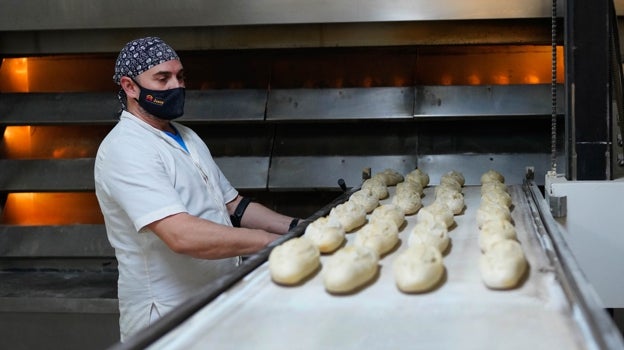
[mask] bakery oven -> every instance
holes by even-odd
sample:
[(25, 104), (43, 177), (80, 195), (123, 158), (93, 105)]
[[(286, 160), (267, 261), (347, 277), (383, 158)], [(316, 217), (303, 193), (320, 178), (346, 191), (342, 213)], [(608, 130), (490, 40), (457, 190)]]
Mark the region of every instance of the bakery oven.
[[(348, 187), (358, 186), (364, 169), (398, 168), (403, 171), (427, 164), (433, 172), (438, 159), (468, 156), (485, 164), (504, 167), (506, 174), (521, 182), (522, 164), (541, 164), (550, 151), (550, 46), (538, 43), (526, 44), (374, 47), (180, 51), (188, 76), (188, 99), (185, 117), (181, 120), (194, 127), (209, 145), (217, 160), (236, 187), (268, 201), (281, 210), (284, 205), (296, 215), (303, 216), (341, 190), (337, 181), (342, 178)], [(61, 225), (102, 223), (93, 193), (91, 166), (99, 143), (114, 124), (118, 107), (115, 100), (116, 89), (109, 80), (114, 54), (83, 54), (4, 58), (0, 73), (3, 95), (3, 140), (0, 150), (5, 169), (3, 223), (9, 225)], [(563, 54), (558, 47), (558, 81), (562, 82)], [(508, 158), (525, 159), (513, 166)], [(308, 200), (298, 200), (298, 192), (313, 192), (300, 194)]]
[[(558, 5), (559, 18), (551, 20), (551, 3), (535, 0), (521, 6), (482, 1), (470, 5), (451, 0), (434, 5), (421, 1), (400, 1), (396, 4), (363, 3), (287, 4), (271, 0), (244, 3), (219, 0), (208, 5), (187, 1), (141, 8), (142, 16), (131, 15), (143, 1), (116, 5), (126, 11), (112, 13), (102, 6), (67, 1), (36, 7), (23, 3), (1, 12), (0, 37), (0, 240), (0, 284), (1, 330), (11, 330), (17, 325), (36, 336), (26, 338), (14, 332), (0, 333), (11, 344), (41, 345), (58, 334), (65, 334), (67, 348), (112, 345), (117, 339), (116, 273), (114, 253), (108, 243), (94, 192), (92, 167), (99, 143), (116, 122), (119, 106), (111, 76), (116, 53), (126, 42), (138, 36), (159, 35), (179, 52), (187, 75), (186, 113), (180, 121), (192, 127), (205, 140), (222, 171), (240, 192), (281, 212), (313, 220), (347, 197), (368, 175), (389, 168), (405, 173), (417, 168), (427, 171), (434, 181), (450, 169), (461, 170), (468, 186), (477, 186), (483, 170), (497, 169), (511, 185), (522, 186), (529, 174), (536, 187), (544, 191), (545, 175), (555, 166), (558, 173), (582, 173), (599, 150), (575, 154), (573, 135), (580, 136), (566, 115), (571, 96), (565, 82), (575, 77), (567, 63), (564, 6)], [(266, 252), (251, 259), (244, 273), (250, 272), (266, 258)], [(617, 164), (616, 149), (601, 164)], [(620, 170), (615, 166), (604, 172), (603, 180)], [(188, 318), (196, 304), (175, 319)]]

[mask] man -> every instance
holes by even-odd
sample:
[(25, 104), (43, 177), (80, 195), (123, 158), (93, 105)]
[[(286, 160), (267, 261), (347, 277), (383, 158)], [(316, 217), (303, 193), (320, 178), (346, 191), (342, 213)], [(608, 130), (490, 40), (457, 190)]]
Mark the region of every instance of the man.
[(148, 37), (131, 41), (121, 51), (117, 59), (113, 79), (122, 88), (118, 94), (123, 110), (118, 123), (102, 142), (97, 153), (94, 172), (96, 193), (105, 221), (108, 238), (116, 253), (119, 271), (118, 290), (120, 313), (121, 340), (149, 325), (159, 317), (170, 311), (200, 288), (221, 275), (235, 269), (239, 256), (257, 252), (296, 225), (299, 219), (282, 215), (240, 196), (216, 165), (207, 147), (194, 131), (172, 120), (183, 115), (185, 90), (183, 67), (176, 52), (158, 37)]

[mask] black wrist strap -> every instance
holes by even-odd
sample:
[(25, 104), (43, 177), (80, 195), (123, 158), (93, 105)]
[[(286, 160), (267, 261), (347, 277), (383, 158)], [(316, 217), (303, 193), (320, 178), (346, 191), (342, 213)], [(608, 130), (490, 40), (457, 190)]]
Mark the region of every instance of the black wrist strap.
[(298, 224), (300, 220), (299, 218), (294, 218), (291, 222), (289, 226), (289, 231), (296, 227)]
[(244, 213), (248, 206), (251, 201), (251, 199), (246, 197), (243, 197), (240, 201), (236, 208), (234, 212), (230, 217), (233, 226), (236, 227), (240, 227), (242, 218)]

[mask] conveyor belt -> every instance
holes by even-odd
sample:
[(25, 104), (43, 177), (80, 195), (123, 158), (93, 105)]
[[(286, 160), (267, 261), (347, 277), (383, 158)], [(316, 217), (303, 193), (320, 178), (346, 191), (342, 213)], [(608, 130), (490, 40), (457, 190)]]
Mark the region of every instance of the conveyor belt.
[[(575, 349), (600, 348), (587, 330), (587, 324), (560, 282), (560, 271), (544, 248), (545, 241), (537, 232), (541, 226), (535, 224), (535, 215), (521, 186), (509, 186), (514, 204), (512, 216), (531, 269), (518, 288), (506, 291), (488, 290), (481, 281), (478, 266), (479, 249), (477, 236), (476, 211), (480, 202), (480, 186), (464, 187), (467, 208), (463, 214), (455, 217), (456, 226), (449, 232), (453, 244), (444, 257), (446, 272), (444, 283), (430, 293), (409, 295), (402, 293), (396, 288), (391, 271), (392, 262), (399, 252), (407, 247), (407, 237), (415, 223), (414, 216), (407, 216), (408, 222), (400, 232), (401, 246), (380, 260), (380, 272), (373, 282), (355, 294), (342, 296), (329, 295), (323, 288), (320, 271), (300, 286), (286, 287), (277, 285), (270, 280), (267, 262), (261, 265), (182, 324), (153, 344), (153, 348), (182, 349), (230, 349), (252, 347), (256, 349), (325, 349), (329, 348), (356, 349), (413, 347), (431, 349)], [(432, 187), (425, 189), (424, 205), (430, 203), (434, 196)], [(349, 241), (355, 234), (348, 234)]]

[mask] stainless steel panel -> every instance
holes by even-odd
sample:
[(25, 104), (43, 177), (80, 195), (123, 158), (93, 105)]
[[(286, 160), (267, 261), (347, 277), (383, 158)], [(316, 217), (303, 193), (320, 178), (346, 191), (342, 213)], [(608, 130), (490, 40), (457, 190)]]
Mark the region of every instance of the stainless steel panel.
[(565, 239), (567, 234), (555, 220), (549, 212), (549, 206), (538, 187), (532, 181), (527, 181), (523, 187), (526, 194), (528, 207), (535, 223), (535, 229), (541, 245), (551, 261), (555, 262), (554, 267), (565, 293), (573, 302), (571, 309), (577, 322), (581, 325), (581, 331), (584, 336), (594, 338), (597, 344), (591, 348), (604, 349), (624, 349), (624, 342), (621, 331), (616, 328), (613, 321), (604, 310), (604, 306), (601, 302), (594, 288), (590, 286), (587, 280)]
[(362, 180), (362, 171), (370, 167), (373, 174), (391, 168), (403, 173), (407, 173), (416, 168), (416, 156), (387, 156), (358, 156), (294, 157), (273, 157), (271, 165), (269, 183), (269, 189), (297, 189), (301, 188), (330, 189), (339, 189), (338, 180), (343, 179), (349, 188), (361, 186)]
[[(550, 85), (513, 85), (509, 86), (422, 86), (399, 88), (394, 87), (327, 89), (302, 89), (250, 90), (187, 90), (185, 116), (180, 121), (256, 121), (265, 119), (270, 120), (332, 120), (365, 119), (404, 119), (412, 117), (477, 116), (549, 115), (551, 108)], [(120, 105), (113, 92), (107, 93), (18, 93), (0, 94), (0, 123), (6, 125), (109, 123), (117, 122)], [(559, 112), (563, 113), (563, 104), (559, 104)], [(562, 86), (557, 91), (562, 95)]]
[(270, 92), (267, 108), (267, 120), (284, 120), (299, 119), (303, 120), (326, 119), (343, 119), (396, 118), (408, 118), (412, 116), (413, 104), (413, 88), (348, 88), (344, 89), (302, 89), (274, 90)]
[(7, 125), (61, 124), (66, 123), (78, 124), (89, 123), (108, 123), (118, 120), (119, 103), (114, 92), (108, 93), (16, 93), (0, 94), (0, 124)]
[(593, 285), (605, 306), (613, 308), (624, 308), (624, 280), (614, 276), (624, 276), (624, 265), (621, 260), (624, 255), (624, 238), (621, 219), (622, 211), (621, 203), (624, 197), (624, 181), (565, 181), (552, 184), (552, 195), (557, 196), (565, 196), (567, 200), (567, 215), (557, 219), (567, 234), (563, 236), (588, 280)]
[[(95, 189), (93, 176), (94, 158), (84, 158), (80, 159), (55, 159), (33, 160), (12, 160), (0, 159), (0, 190), (9, 192), (70, 191), (91, 191)], [(267, 185), (268, 172), (270, 159), (266, 157), (216, 157), (215, 161), (234, 187), (244, 189), (265, 189)]]
[(264, 120), (265, 109), (267, 97), (267, 90), (187, 90), (186, 94), (185, 111), (184, 115), (180, 120), (181, 122), (188, 121), (243, 121)]
[(267, 186), (270, 160), (270, 157), (219, 157), (214, 159), (217, 164), (223, 173), (233, 186), (238, 189), (266, 189)]
[(18, 226), (0, 225), (0, 256), (8, 258), (37, 258), (44, 257), (48, 258), (55, 257), (60, 258), (64, 257), (75, 258), (95, 257), (100, 258), (112, 258), (116, 255), (107, 238), (104, 225), (84, 225), (77, 224), (73, 225), (43, 226)]
[[(504, 85), (482, 86), (417, 86), (415, 94), (416, 98), (414, 116), (420, 117), (465, 116), (494, 116), (535, 115), (550, 115), (552, 109), (551, 86), (543, 83), (538, 85)], [(558, 84), (557, 94), (559, 102), (563, 100), (563, 86)], [(564, 103), (558, 103), (558, 113), (562, 114), (564, 110)]]
[[(0, 124), (9, 125), (59, 124), (68, 123), (74, 124), (93, 123), (115, 123), (118, 119), (118, 113), (121, 107), (114, 91), (107, 93), (18, 93), (0, 94)], [(181, 121), (264, 120), (267, 90), (188, 90), (185, 105), (185, 114)]]
[(0, 312), (36, 312), (40, 313), (55, 312), (65, 313), (70, 312), (75, 312), (101, 314), (111, 313), (115, 314), (118, 313), (118, 300), (115, 298), (87, 298), (63, 299), (47, 297), (33, 298), (5, 297), (0, 297)]
[(404, 22), (374, 22), (264, 25), (258, 26), (180, 27), (164, 27), (78, 30), (74, 31), (60, 30), (20, 31), (0, 31), (0, 52), (11, 55), (82, 53), (117, 53), (125, 43), (137, 37), (158, 36), (164, 39), (177, 50), (260, 49), (272, 48), (349, 47), (420, 45), (487, 44), (505, 44), (516, 43), (521, 44), (550, 43), (550, 23), (539, 21), (527, 21), (519, 19), (512, 22), (508, 20), (472, 21)]
[(94, 0), (86, 2), (81, 0), (68, 0), (49, 2), (12, 0), (0, 2), (0, 31), (54, 29), (60, 30), (77, 29), (127, 28), (174, 27), (305, 23), (327, 23), (405, 21), (449, 19), (524, 18), (549, 17), (551, 2), (542, 0), (528, 0), (520, 2), (504, 2), (493, 0), (464, 1), (460, 0), (441, 0), (433, 3), (426, 0), (399, 0), (391, 2), (381, 2), (374, 0), (346, 1), (329, 1), (325, 0), (288, 2), (277, 0), (259, 0), (255, 1), (233, 0), (202, 1), (190, 0), (172, 2), (161, 0), (148, 1)]
[(0, 191), (10, 191), (14, 192), (25, 191), (29, 192), (46, 191), (79, 191), (94, 190), (94, 181), (93, 176), (94, 158), (82, 158), (78, 159), (54, 159), (32, 160), (12, 160), (0, 159)]
[[(119, 313), (112, 306), (108, 312), (94, 313), (88, 311), (82, 312), (50, 312), (40, 311), (24, 312), (20, 311), (12, 312), (0, 312), (0, 335), (2, 347), (6, 349), (18, 350), (49, 349), (79, 350), (90, 349), (105, 349), (119, 340)], [(74, 301), (76, 309), (87, 308), (93, 300)], [(64, 302), (53, 298), (33, 304), (40, 306), (49, 303), (55, 303)]]

